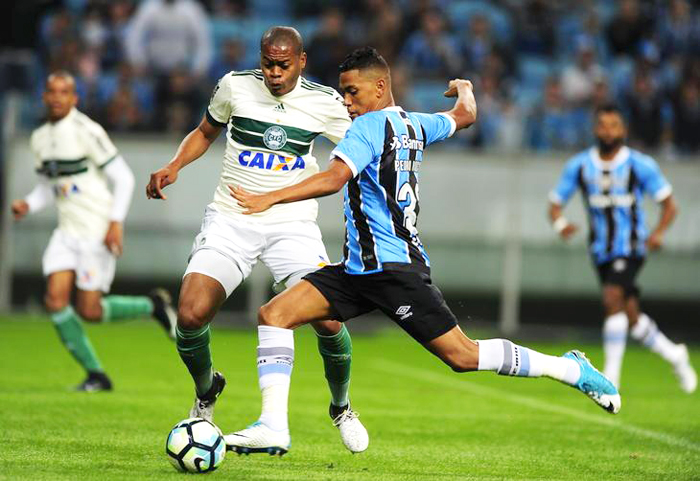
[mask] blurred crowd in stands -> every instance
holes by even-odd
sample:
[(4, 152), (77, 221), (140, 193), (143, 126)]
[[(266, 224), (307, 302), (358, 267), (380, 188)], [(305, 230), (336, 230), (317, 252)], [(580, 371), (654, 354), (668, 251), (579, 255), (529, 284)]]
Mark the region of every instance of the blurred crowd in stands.
[(506, 151), (527, 148), (539, 151), (581, 149), (592, 143), (592, 113), (597, 105), (611, 100), (623, 106), (629, 122), (631, 144), (645, 150), (666, 152), (668, 157), (700, 153), (700, 2), (687, 0), (432, 0), (142, 0), (67, 0), (44, 15), (39, 22), (35, 98), (42, 89), (41, 80), (51, 70), (66, 69), (78, 76), (82, 110), (112, 131), (156, 131), (185, 132), (198, 123), (217, 78), (231, 70), (258, 68), (260, 35), (272, 24), (294, 25), (303, 35), (308, 58), (305, 77), (337, 87), (337, 66), (355, 46), (374, 45), (391, 64), (397, 103), (409, 110), (436, 111), (450, 106), (452, 101), (441, 96), (448, 80), (459, 76), (473, 80), (479, 108), (479, 123), (464, 133), (460, 144)]

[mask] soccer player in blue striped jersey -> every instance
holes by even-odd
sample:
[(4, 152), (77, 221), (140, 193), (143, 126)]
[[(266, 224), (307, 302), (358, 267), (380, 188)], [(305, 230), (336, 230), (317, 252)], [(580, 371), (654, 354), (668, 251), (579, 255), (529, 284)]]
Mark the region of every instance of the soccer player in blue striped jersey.
[(289, 383), (293, 362), (293, 329), (314, 320), (331, 319), (347, 320), (377, 309), (386, 314), (410, 335), (457, 372), (493, 371), (503, 375), (530, 377), (547, 376), (579, 389), (612, 414), (618, 412), (621, 401), (615, 386), (591, 365), (582, 353), (573, 350), (561, 357), (549, 356), (502, 339), (473, 341), (463, 333), (439, 290), (431, 281), (429, 258), (418, 234), (419, 192), (418, 178), (426, 147), (449, 137), (457, 130), (470, 126), (476, 119), (476, 105), (470, 81), (458, 79), (450, 81), (446, 95), (458, 98), (451, 111), (434, 114), (406, 112), (394, 104), (389, 67), (375, 49), (367, 47), (351, 53), (340, 66), (340, 84), (348, 111), (354, 122), (334, 151), (328, 169), (293, 186), (257, 196), (240, 188), (233, 190), (233, 195), (248, 214), (264, 211), (273, 205), (333, 194), (344, 187), (344, 206), (346, 233), (343, 262), (318, 270), (262, 307), (259, 314), (259, 335), (265, 337), (266, 345), (280, 354), (257, 357), (261, 384), (275, 385), (278, 389), (263, 391), (262, 418), (248, 428), (225, 437), (229, 449), (239, 452), (286, 452), (290, 444), (289, 432), (276, 432), (265, 423), (272, 412), (286, 417)]
[[(697, 388), (697, 376), (689, 361), (688, 349), (685, 345), (671, 342), (648, 315), (640, 311), (639, 294), (636, 279), (648, 252), (662, 247), (664, 234), (676, 215), (677, 209), (671, 187), (652, 158), (624, 145), (626, 129), (620, 110), (611, 104), (598, 109), (596, 113), (595, 134), (598, 145), (576, 155), (568, 162), (557, 186), (550, 194), (550, 215), (554, 229), (567, 241), (577, 230), (577, 226), (567, 221), (562, 214), (563, 207), (579, 188), (588, 211), (590, 227), (589, 250), (599, 275), (606, 318), (603, 327), (603, 340), (605, 356), (605, 373), (618, 387), (628, 331), (632, 337), (672, 364), (683, 391), (691, 393)], [(661, 205), (660, 219), (655, 229), (649, 234), (646, 227), (642, 205), (645, 193)]]

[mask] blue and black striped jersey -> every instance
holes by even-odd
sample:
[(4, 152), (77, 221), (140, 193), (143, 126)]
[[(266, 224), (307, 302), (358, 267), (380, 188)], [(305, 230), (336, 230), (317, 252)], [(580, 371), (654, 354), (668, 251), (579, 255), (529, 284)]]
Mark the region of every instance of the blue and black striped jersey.
[(550, 194), (550, 199), (554, 204), (564, 205), (577, 189), (581, 189), (584, 202), (588, 210), (590, 227), (589, 249), (596, 263), (600, 264), (621, 257), (645, 256), (645, 244), (648, 234), (645, 224), (643, 206), (643, 194), (648, 194), (658, 202), (663, 201), (671, 194), (671, 187), (652, 158), (637, 151), (623, 147), (611, 161), (602, 161), (595, 147), (578, 154), (568, 161), (558, 185)]
[(332, 152), (331, 158), (337, 157), (343, 160), (352, 170), (354, 177), (345, 187), (344, 198), (344, 209), (346, 230), (343, 259), (346, 272), (350, 274), (370, 274), (388, 269), (407, 268), (428, 271), (430, 265), (428, 256), (419, 238), (417, 228), (417, 218), (419, 211), (419, 194), (418, 177), (425, 147), (451, 136), (457, 127), (453, 118), (446, 114), (407, 113), (399, 107), (389, 107), (382, 110), (368, 113), (355, 120), (343, 139)]

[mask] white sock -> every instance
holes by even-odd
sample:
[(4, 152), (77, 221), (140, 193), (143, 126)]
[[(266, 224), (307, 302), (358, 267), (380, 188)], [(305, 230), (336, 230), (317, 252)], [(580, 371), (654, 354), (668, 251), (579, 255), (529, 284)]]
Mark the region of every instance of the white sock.
[(668, 339), (659, 329), (654, 320), (644, 313), (640, 313), (637, 322), (632, 329), (630, 333), (631, 337), (644, 345), (670, 363), (675, 364), (678, 362), (682, 351), (679, 346)]
[(580, 369), (578, 363), (572, 359), (547, 355), (515, 344), (508, 340), (502, 339), (491, 339), (487, 340), (479, 340), (479, 358), (478, 371), (494, 371), (502, 375), (529, 377), (537, 377), (546, 376), (570, 385), (577, 383), (580, 377)]
[(622, 363), (625, 351), (628, 328), (628, 318), (624, 312), (619, 312), (609, 316), (605, 319), (603, 327), (603, 346), (605, 357), (604, 373), (611, 381), (615, 386), (619, 388)]
[(259, 383), (262, 395), (262, 410), (259, 421), (275, 431), (288, 431), (288, 399), (291, 375), (294, 358), (294, 347), (293, 330), (267, 326), (258, 326), (259, 345), (257, 351), (257, 360)]

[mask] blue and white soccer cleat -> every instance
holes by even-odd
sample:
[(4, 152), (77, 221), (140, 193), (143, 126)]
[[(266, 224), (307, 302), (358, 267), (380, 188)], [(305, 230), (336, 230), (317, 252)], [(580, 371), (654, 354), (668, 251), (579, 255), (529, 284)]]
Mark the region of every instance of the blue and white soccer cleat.
[(577, 350), (573, 350), (564, 354), (563, 357), (576, 361), (580, 368), (581, 374), (578, 382), (573, 386), (585, 394), (604, 409), (612, 414), (617, 414), (621, 406), (621, 398), (617, 389), (611, 381), (594, 367), (583, 353)]
[(288, 431), (275, 431), (258, 421), (245, 429), (224, 436), (227, 450), (235, 452), (239, 454), (266, 453), (270, 455), (283, 455), (288, 452), (291, 446), (291, 438)]

